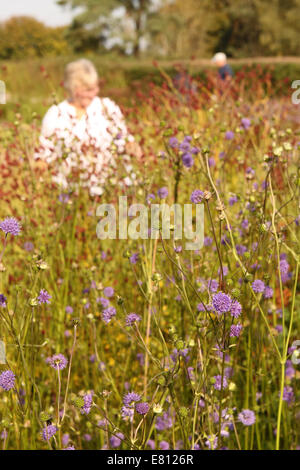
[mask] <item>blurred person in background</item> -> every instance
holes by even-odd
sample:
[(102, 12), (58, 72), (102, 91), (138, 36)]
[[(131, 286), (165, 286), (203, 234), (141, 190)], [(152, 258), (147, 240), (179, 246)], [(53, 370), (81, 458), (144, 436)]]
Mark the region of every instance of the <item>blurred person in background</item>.
[[(99, 89), (99, 79), (97, 71), (92, 62), (86, 59), (80, 59), (68, 64), (65, 69), (64, 86), (67, 93), (67, 98), (59, 104), (52, 105), (44, 117), (41, 130), (40, 147), (34, 157), (39, 160), (38, 166), (44, 168), (50, 163), (58, 170), (53, 180), (64, 188), (68, 188), (68, 180), (72, 171), (80, 171), (83, 186), (89, 187), (91, 195), (101, 195), (106, 178), (112, 174), (111, 168), (118, 166), (119, 161), (115, 159), (116, 153), (127, 154), (122, 160), (128, 176), (123, 180), (127, 186), (131, 185), (135, 176), (132, 172), (129, 154), (139, 159), (142, 155), (142, 151), (128, 131), (123, 115), (118, 105), (109, 98), (102, 98), (98, 97)], [(115, 151), (113, 156), (112, 147)]]
[(227, 62), (227, 58), (226, 54), (222, 52), (218, 52), (213, 56), (212, 61), (218, 68), (218, 71), (219, 77), (222, 81), (229, 82), (233, 76), (233, 71), (231, 67)]

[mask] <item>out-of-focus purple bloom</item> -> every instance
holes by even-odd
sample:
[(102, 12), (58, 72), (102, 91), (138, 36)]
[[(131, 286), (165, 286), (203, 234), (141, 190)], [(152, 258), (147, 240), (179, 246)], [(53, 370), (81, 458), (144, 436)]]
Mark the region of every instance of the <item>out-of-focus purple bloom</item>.
[(62, 444), (64, 447), (67, 446), (68, 442), (69, 444), (70, 435), (68, 433), (64, 433), (66, 434), (63, 434), (62, 439)]
[(67, 367), (68, 361), (64, 355), (59, 353), (47, 358), (46, 361), (52, 368), (62, 370)]
[(121, 413), (122, 419), (126, 421), (129, 420), (131, 422), (133, 421), (134, 411), (134, 409), (133, 408), (129, 408), (125, 406), (124, 405), (121, 409)]
[(240, 316), (242, 309), (242, 307), (240, 303), (236, 300), (234, 300), (233, 302), (232, 300), (231, 308), (230, 310), (231, 314), (234, 318), (238, 318)]
[(164, 412), (162, 416), (158, 416), (156, 419), (155, 427), (158, 431), (162, 431), (167, 429), (171, 429), (173, 425), (173, 423), (172, 419), (168, 413), (166, 412)]
[(105, 296), (110, 298), (111, 297), (114, 295), (114, 289), (111, 287), (107, 287), (105, 288), (104, 288), (103, 292)]
[(229, 130), (229, 132), (228, 130), (225, 134), (225, 139), (228, 140), (232, 140), (234, 137), (234, 132)]
[(97, 298), (97, 303), (99, 303), (100, 302), (103, 308), (105, 308), (109, 307), (110, 303), (110, 302), (107, 298), (101, 297), (99, 298)]
[(6, 305), (7, 298), (2, 294), (0, 294), (0, 307), (6, 307), (7, 303)]
[(291, 378), (293, 378), (294, 377), (296, 372), (293, 366), (293, 364), (291, 360), (287, 360), (286, 362), (286, 366), (285, 373), (286, 377)]
[(15, 384), (15, 374), (10, 370), (6, 370), (0, 374), (0, 387), (1, 387), (6, 391), (8, 391), (14, 388)]
[(109, 307), (104, 310), (103, 309), (102, 316), (102, 320), (107, 324), (109, 323), (114, 316), (116, 316), (116, 309), (113, 307)]
[(9, 218), (7, 218), (0, 222), (0, 228), (5, 234), (6, 235), (10, 234), (14, 236), (18, 236), (21, 230), (21, 226), (19, 222), (13, 217)]
[(144, 367), (145, 359), (144, 354), (142, 353), (137, 353), (137, 359), (142, 367), (143, 365)]
[(169, 146), (172, 148), (177, 148), (179, 144), (178, 139), (174, 136), (170, 138), (169, 141)]
[(81, 410), (80, 408), (81, 414), (89, 414), (93, 403), (93, 392), (89, 393), (88, 393), (83, 396), (84, 404), (81, 408)]
[(209, 167), (214, 167), (215, 165), (215, 159), (212, 157), (211, 156), (208, 160)]
[(218, 444), (218, 438), (213, 436), (209, 435), (207, 441), (206, 439), (205, 444), (210, 450), (214, 449), (213, 450), (217, 448)]
[(204, 240), (204, 246), (209, 246), (211, 245), (213, 240), (212, 239), (211, 237), (205, 237)]
[[(285, 386), (283, 392), (283, 401), (285, 401), (289, 404), (291, 404), (294, 400), (294, 394), (293, 390), (291, 386)], [(279, 395), (280, 397), (280, 393), (279, 391)]]
[(163, 440), (163, 442), (162, 440), (159, 444), (160, 449), (163, 450), (169, 450), (170, 448), (170, 446), (168, 442)]
[(272, 298), (273, 296), (273, 289), (271, 287), (267, 286), (265, 286), (264, 292), (263, 294), (264, 298), (269, 299), (267, 298)]
[(155, 441), (151, 439), (150, 438), (147, 442), (147, 446), (148, 446), (152, 449), (150, 450), (155, 450)]
[(247, 118), (242, 118), (241, 122), (242, 126), (245, 130), (249, 128), (251, 125), (251, 120)]
[(57, 431), (57, 427), (54, 425), (49, 425), (44, 428), (43, 427), (42, 433), (42, 437), (44, 441), (48, 441), (54, 436)]
[(112, 448), (116, 448), (120, 446), (122, 442), (123, 439), (124, 441), (124, 435), (120, 432), (119, 432), (115, 434), (117, 435), (111, 436), (110, 441), (110, 445)]
[(69, 194), (65, 193), (61, 193), (59, 196), (59, 198), (58, 198), (61, 203), (63, 204), (67, 204), (70, 198)]
[(90, 442), (92, 440), (92, 436), (88, 433), (84, 433), (86, 434), (83, 434), (83, 438), (86, 442)]
[(265, 286), (264, 282), (258, 279), (252, 283), (252, 288), (255, 293), (260, 293), (264, 292), (265, 288)]
[(28, 241), (26, 242), (25, 242), (23, 246), (24, 250), (29, 252), (33, 251), (34, 247), (33, 243), (29, 241)]
[(139, 258), (139, 253), (135, 253), (131, 255), (129, 259), (131, 264), (136, 264)]
[(242, 326), (241, 324), (236, 324), (238, 325), (231, 325), (230, 332), (230, 337), (239, 337), (243, 327)]
[(73, 308), (70, 306), (66, 306), (65, 311), (67, 312), (65, 313), (72, 314), (73, 312)]
[(190, 199), (192, 203), (197, 204), (203, 202), (204, 194), (204, 192), (198, 189), (197, 189), (192, 192)]
[(41, 289), (41, 290), (38, 297), (39, 304), (50, 304), (51, 295), (49, 295), (49, 294), (45, 289)]
[(254, 424), (256, 420), (254, 411), (247, 409), (243, 409), (238, 415), (238, 421), (240, 421), (243, 425), (248, 426), (250, 426)]
[[(222, 376), (220, 375), (216, 375), (215, 377), (214, 375), (215, 383), (213, 385), (216, 390), (221, 390), (222, 386)], [(223, 379), (223, 389), (227, 388), (228, 384), (227, 378), (224, 374)]]
[(236, 195), (232, 195), (229, 199), (229, 201), (228, 201), (230, 206), (233, 206), (237, 201), (238, 203), (238, 197)]
[(131, 313), (127, 315), (126, 320), (126, 326), (131, 326), (135, 323), (141, 321), (141, 317), (137, 314), (135, 313)]
[(215, 292), (218, 290), (219, 284), (218, 280), (216, 279), (212, 279), (207, 282), (207, 287), (209, 291), (214, 293)]
[(188, 168), (191, 168), (193, 166), (194, 162), (194, 160), (191, 154), (192, 153), (187, 152), (182, 155), (182, 161), (184, 166)]
[(157, 193), (160, 199), (163, 199), (167, 198), (168, 194), (169, 194), (168, 191), (167, 187), (164, 187), (160, 188), (157, 192)]

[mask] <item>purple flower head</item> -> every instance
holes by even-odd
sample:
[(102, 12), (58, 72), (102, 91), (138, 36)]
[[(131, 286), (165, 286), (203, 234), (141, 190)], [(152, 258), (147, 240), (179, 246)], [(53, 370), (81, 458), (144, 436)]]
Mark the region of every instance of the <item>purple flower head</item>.
[(183, 153), (182, 159), (183, 165), (188, 168), (191, 168), (193, 166), (194, 162), (194, 160), (191, 154), (192, 153), (185, 153), (184, 155)]
[(204, 240), (204, 246), (209, 246), (211, 245), (213, 240), (212, 239), (211, 237), (205, 237)]
[(10, 370), (6, 370), (0, 374), (0, 387), (1, 387), (6, 391), (8, 391), (15, 387), (15, 374)]
[(126, 326), (131, 326), (136, 322), (137, 322), (141, 321), (141, 317), (135, 313), (131, 313), (127, 315), (126, 320)]
[(21, 230), (21, 226), (19, 222), (13, 217), (10, 218), (7, 218), (0, 222), (0, 229), (6, 234), (4, 235), (10, 234), (14, 236), (20, 235), (19, 234)]
[(89, 393), (88, 393), (83, 396), (84, 404), (81, 409), (81, 414), (89, 414), (92, 406), (93, 400), (93, 392)]
[(242, 118), (241, 122), (242, 126), (244, 129), (248, 129), (251, 125), (251, 120), (247, 118)]
[(108, 287), (104, 288), (103, 292), (106, 297), (112, 297), (114, 294), (114, 289), (111, 287)]
[(177, 148), (179, 144), (178, 140), (177, 138), (173, 136), (173, 138), (172, 136), (169, 140), (169, 146), (172, 148)]
[(25, 251), (31, 252), (34, 248), (34, 246), (32, 242), (28, 241), (24, 243), (23, 247)]
[(206, 439), (205, 444), (210, 450), (213, 449), (213, 450), (217, 448), (218, 444), (218, 437), (216, 437), (209, 435), (207, 441)]
[(121, 413), (122, 419), (126, 421), (129, 420), (131, 422), (133, 421), (134, 411), (134, 410), (135, 409), (124, 406), (121, 409)]
[(230, 311), (231, 309), (232, 301), (230, 297), (226, 294), (222, 292), (219, 292), (213, 296), (212, 303), (213, 307), (219, 315)]
[(168, 442), (163, 440), (163, 441), (160, 442), (159, 446), (161, 450), (169, 450), (170, 448), (170, 446)]
[[(283, 401), (285, 401), (289, 404), (291, 404), (294, 400), (294, 394), (293, 390), (291, 386), (285, 386), (283, 392)], [(279, 395), (280, 397), (280, 393), (279, 391)]]
[(218, 280), (216, 279), (212, 279), (207, 282), (207, 287), (210, 292), (217, 292), (219, 284)]
[(147, 446), (148, 446), (152, 449), (150, 450), (155, 450), (155, 441), (151, 439), (150, 438), (147, 442)]
[(116, 448), (120, 446), (122, 442), (123, 438), (124, 440), (124, 436), (121, 432), (117, 432), (115, 436), (111, 436), (110, 441), (110, 445), (112, 448)]
[(254, 411), (248, 409), (244, 409), (243, 411), (238, 414), (238, 421), (240, 421), (243, 425), (248, 426), (250, 426), (254, 424), (256, 419)]
[(3, 294), (0, 294), (0, 307), (6, 307), (6, 303), (7, 299)]
[(129, 259), (131, 264), (136, 264), (139, 258), (139, 253), (134, 253)]
[(155, 427), (158, 431), (163, 431), (163, 430), (172, 428), (173, 424), (172, 418), (170, 416), (167, 412), (164, 412), (162, 416), (158, 416), (156, 420)]
[(272, 298), (273, 296), (273, 289), (271, 287), (267, 286), (265, 286), (264, 292), (263, 294), (264, 298), (269, 299), (267, 298)]
[(203, 202), (203, 199), (204, 195), (203, 191), (197, 189), (192, 192), (190, 199), (192, 203), (197, 204)]
[(136, 411), (140, 414), (143, 415), (147, 414), (150, 408), (149, 404), (146, 402), (140, 402), (142, 403), (137, 403), (135, 407)]
[[(218, 375), (214, 376), (215, 381), (214, 386), (215, 389), (217, 390), (221, 390), (222, 386), (222, 377), (221, 375)], [(223, 376), (223, 389), (226, 388), (227, 388), (228, 384), (227, 377), (225, 376)]]
[(52, 368), (61, 370), (65, 369), (68, 363), (68, 361), (65, 357), (64, 355), (59, 353), (47, 358), (46, 361)]
[(289, 269), (289, 263), (284, 259), (283, 258), (280, 262), (280, 269), (281, 275), (286, 275), (288, 273)]
[(141, 399), (141, 396), (138, 394), (134, 392), (129, 392), (124, 396), (123, 401), (124, 405), (129, 408), (132, 408), (137, 401), (138, 403)]
[(231, 308), (230, 310), (231, 314), (234, 318), (238, 318), (240, 316), (242, 309), (242, 307), (240, 303), (236, 300), (234, 300), (233, 302), (232, 300)]
[(89, 434), (87, 433), (83, 435), (83, 439), (88, 442), (90, 442), (92, 440), (92, 436)]
[(58, 198), (61, 203), (63, 204), (67, 204), (70, 198), (69, 194), (65, 193), (61, 193), (59, 196), (59, 198)]
[(48, 441), (54, 436), (58, 429), (57, 428), (55, 425), (49, 425), (44, 428), (43, 427), (42, 433), (42, 437), (44, 441)]
[(230, 337), (239, 337), (243, 327), (242, 326), (241, 324), (236, 324), (238, 325), (231, 325), (230, 332)]
[(101, 303), (102, 307), (105, 308), (109, 307), (110, 303), (110, 301), (106, 298), (102, 297), (98, 297), (96, 301), (97, 303)]
[(265, 285), (263, 281), (256, 279), (252, 284), (252, 288), (255, 293), (260, 293), (264, 292), (265, 288)]
[(103, 309), (102, 316), (102, 320), (107, 324), (109, 323), (114, 316), (116, 316), (116, 309), (113, 307), (109, 307), (104, 310)]
[(234, 137), (234, 132), (229, 130), (229, 132), (228, 130), (225, 134), (225, 139), (228, 140), (232, 140)]
[(215, 164), (215, 159), (212, 157), (211, 156), (208, 160), (209, 167), (214, 167), (216, 163)]
[(157, 193), (160, 199), (164, 199), (167, 198), (168, 194), (168, 190), (167, 187), (164, 187), (160, 188), (157, 192)]
[(67, 312), (65, 313), (72, 314), (73, 312), (73, 308), (70, 306), (66, 306), (65, 311)]
[(45, 289), (41, 289), (41, 290), (38, 297), (39, 304), (49, 304), (50, 302), (51, 296)]

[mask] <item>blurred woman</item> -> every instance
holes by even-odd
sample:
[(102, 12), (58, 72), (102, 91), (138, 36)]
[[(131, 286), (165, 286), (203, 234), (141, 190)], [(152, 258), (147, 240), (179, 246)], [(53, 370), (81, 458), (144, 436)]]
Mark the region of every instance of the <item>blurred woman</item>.
[(128, 153), (140, 159), (141, 149), (129, 133), (120, 108), (109, 98), (101, 98), (97, 96), (99, 92), (99, 78), (95, 67), (89, 60), (81, 59), (68, 64), (65, 69), (64, 86), (67, 92), (67, 99), (56, 105), (50, 107), (43, 119), (40, 141), (40, 147), (34, 157), (43, 160), (56, 170), (53, 180), (66, 189), (71, 187), (75, 175), (79, 176), (81, 185), (89, 188), (91, 195), (99, 195), (103, 193), (103, 186), (109, 176), (117, 172), (121, 163), (126, 174), (123, 183), (128, 186), (132, 184), (135, 178)]

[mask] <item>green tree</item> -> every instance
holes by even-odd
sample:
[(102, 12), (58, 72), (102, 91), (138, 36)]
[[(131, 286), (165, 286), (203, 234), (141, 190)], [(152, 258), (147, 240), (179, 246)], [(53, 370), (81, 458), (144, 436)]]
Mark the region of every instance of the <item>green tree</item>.
[(158, 17), (159, 11), (165, 4), (174, 0), (58, 0), (57, 3), (63, 6), (71, 6), (71, 8), (81, 8), (81, 13), (77, 15), (73, 23), (70, 28), (72, 32), (81, 31), (81, 33), (97, 39), (101, 43), (112, 39), (119, 40), (118, 44), (123, 44), (124, 50), (130, 43), (132, 46), (133, 54), (137, 56), (141, 51), (143, 39), (147, 41), (151, 32), (151, 20)]
[(22, 16), (20, 17), (13, 17), (0, 25), (0, 57), (4, 59), (31, 57), (40, 57), (52, 55), (60, 55), (69, 52), (69, 47), (64, 37), (64, 28), (51, 28), (38, 21), (30, 17)]

